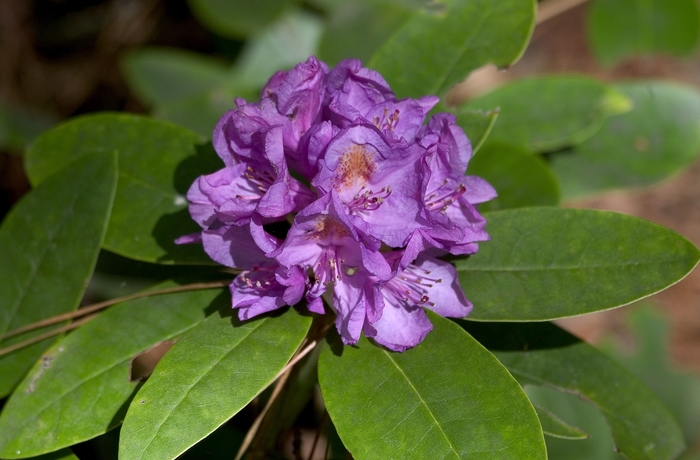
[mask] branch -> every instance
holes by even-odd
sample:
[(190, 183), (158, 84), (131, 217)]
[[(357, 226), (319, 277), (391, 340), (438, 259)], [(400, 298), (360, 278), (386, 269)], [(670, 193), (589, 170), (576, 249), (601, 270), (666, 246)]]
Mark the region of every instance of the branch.
[(81, 317), (108, 307), (115, 304), (144, 297), (166, 294), (185, 291), (209, 289), (229, 285), (231, 281), (219, 281), (207, 283), (197, 283), (158, 290), (141, 292), (113, 299), (98, 303), (70, 312), (45, 319), (10, 331), (0, 336), (0, 341), (10, 337), (75, 318)]
[(282, 370), (278, 374), (275, 378), (277, 382), (273, 391), (265, 406), (253, 423), (247, 433), (238, 451), (234, 460), (240, 460), (252, 442), (266, 414), (275, 400), (279, 395), (291, 372), (293, 366), (316, 347), (318, 341), (314, 340), (302, 350), (296, 354)]
[(545, 0), (538, 4), (538, 8), (536, 24), (540, 24), (555, 16), (556, 16), (586, 2), (588, 0)]

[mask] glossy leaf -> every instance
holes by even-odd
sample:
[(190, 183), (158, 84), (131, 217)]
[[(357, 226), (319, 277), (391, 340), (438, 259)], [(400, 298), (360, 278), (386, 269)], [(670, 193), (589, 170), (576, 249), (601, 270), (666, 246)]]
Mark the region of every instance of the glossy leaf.
[(495, 358), (473, 339), (452, 322), (429, 312), (434, 328), (420, 345), (403, 353), (389, 352), (362, 338), (356, 347), (343, 347), (338, 341), (322, 350), (319, 362), (319, 381), (327, 409), (342, 440), (355, 459), (394, 458), (409, 459), (452, 458), (517, 459), (546, 459), (544, 440), (536, 413), (521, 389)]
[(120, 459), (173, 459), (206, 436), (238, 412), (271, 383), (296, 351), (310, 327), (311, 319), (289, 310), (283, 316), (261, 318), (241, 324), (228, 315), (215, 314), (186, 334), (156, 367), (152, 376), (135, 397), (128, 411), (120, 436)]
[(700, 93), (697, 89), (668, 82), (632, 82), (614, 86), (633, 101), (634, 109), (629, 113), (607, 119), (600, 130), (592, 137), (569, 152), (552, 155), (552, 166), (561, 183), (563, 196), (569, 198), (616, 188), (646, 186), (670, 176), (695, 161), (700, 153)]
[(225, 37), (238, 38), (244, 37), (254, 33), (272, 22), (277, 18), (293, 4), (293, 0), (258, 0), (254, 2), (243, 0), (188, 0), (189, 7), (200, 22), (206, 27), (218, 34)]
[(379, 48), (370, 61), (368, 67), (375, 69), (383, 75), (399, 97), (419, 97), (429, 94), (442, 95), (455, 84), (461, 81), (472, 71), (488, 63), (503, 67), (513, 64), (522, 54), (534, 28), (535, 4), (534, 0), (446, 0), (441, 2), (431, 2), (413, 14), (411, 18)]
[(588, 9), (587, 31), (590, 45), (597, 58), (604, 64), (611, 65), (623, 59), (642, 54), (657, 53), (670, 53), (676, 55), (686, 55), (691, 53), (696, 47), (700, 33), (700, 9), (696, 0), (618, 0), (614, 1), (602, 0), (595, 0), (590, 2)]
[(228, 74), (228, 67), (220, 61), (198, 54), (177, 49), (151, 47), (138, 49), (130, 52), (123, 61), (123, 67), (125, 75), (130, 86), (144, 102), (153, 105), (177, 101), (209, 91), (223, 84)]
[[(51, 316), (77, 309), (92, 272), (103, 240), (114, 198), (117, 174), (117, 166), (114, 154), (88, 156), (67, 166), (65, 170), (53, 176), (23, 197), (7, 215), (0, 229), (0, 253), (2, 257), (0, 269), (0, 334)], [(49, 339), (0, 357), (0, 397), (7, 395), (41, 354), (54, 339)], [(49, 330), (45, 328), (0, 341), (1, 349)]]
[(533, 77), (515, 81), (470, 101), (461, 107), (468, 109), (485, 109), (500, 108), (498, 120), (490, 134), (489, 141), (493, 141), (519, 145), (535, 151), (553, 150), (577, 144), (592, 136), (601, 126), (606, 117), (628, 111), (631, 107), (631, 103), (626, 96), (602, 83), (588, 77), (573, 75)]
[[(230, 303), (230, 297), (219, 290), (206, 290), (152, 296), (126, 302), (114, 306), (62, 340), (45, 353), (8, 401), (0, 417), (0, 458), (18, 458), (46, 453), (93, 438), (122, 423), (129, 402), (141, 384), (141, 380), (131, 380), (133, 358), (164, 341), (173, 340), (205, 319), (206, 313), (218, 310)], [(174, 283), (164, 283), (157, 288), (173, 287)], [(81, 414), (73, 417), (65, 417), (67, 413)]]
[(511, 145), (488, 142), (470, 161), (467, 171), (468, 175), (475, 175), (485, 179), (498, 191), (498, 198), (479, 205), (480, 212), (531, 206), (552, 206), (559, 203), (559, 185), (551, 169), (541, 158), (522, 148)]
[(548, 410), (536, 404), (534, 406), (540, 421), (544, 434), (553, 437), (564, 439), (585, 439), (589, 436), (582, 430), (565, 422)]
[(197, 176), (220, 169), (221, 163), (209, 145), (205, 144), (202, 138), (187, 129), (165, 122), (135, 115), (102, 113), (75, 118), (42, 134), (27, 152), (26, 165), (31, 182), (37, 184), (75, 159), (91, 152), (118, 153), (120, 169), (116, 196), (104, 247), (121, 255), (144, 261), (167, 263), (212, 263), (199, 245), (175, 245), (173, 239), (201, 229), (190, 219), (187, 209), (186, 191)]
[(70, 449), (62, 449), (62, 450), (55, 452), (34, 457), (27, 460), (80, 460)]
[(546, 323), (479, 323), (459, 321), (474, 337), (496, 354), (498, 358), (518, 380), (523, 385), (543, 386), (576, 395), (598, 407), (608, 421), (617, 450), (626, 457), (637, 460), (650, 459), (673, 459), (684, 449), (683, 436), (676, 422), (668, 410), (647, 387), (613, 361), (591, 346), (553, 325)]
[(487, 229), (492, 240), (481, 244), (478, 252), (468, 258), (455, 261), (461, 286), (474, 307), (469, 319), (504, 321), (542, 321), (614, 308), (648, 296), (675, 283), (687, 275), (699, 261), (700, 253), (690, 242), (670, 229), (632, 216), (603, 211), (543, 207), (519, 209), (489, 213)]
[(458, 124), (464, 131), (471, 143), (473, 153), (477, 153), (484, 143), (489, 135), (497, 119), (499, 113), (499, 109), (485, 110), (471, 110), (467, 109), (458, 111), (456, 114)]

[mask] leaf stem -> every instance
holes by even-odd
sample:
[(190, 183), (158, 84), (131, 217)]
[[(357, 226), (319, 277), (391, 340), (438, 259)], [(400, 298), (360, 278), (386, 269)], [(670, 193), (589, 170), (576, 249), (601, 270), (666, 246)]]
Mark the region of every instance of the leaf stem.
[(577, 6), (586, 2), (588, 0), (546, 0), (538, 4), (536, 24), (540, 24), (551, 18), (567, 11)]
[(10, 353), (17, 350), (34, 344), (42, 341), (46, 339), (77, 328), (91, 320), (98, 315), (92, 314), (65, 326), (55, 329), (7, 347), (0, 349), (0, 356)]
[(58, 315), (26, 325), (8, 332), (0, 336), (0, 341), (11, 337), (37, 329), (90, 314), (108, 307), (115, 304), (144, 297), (187, 291), (209, 289), (219, 287), (223, 287), (231, 283), (227, 280), (205, 283), (196, 283), (158, 290), (141, 292), (101, 302), (84, 307), (74, 311)]
[(322, 416), (319, 426), (315, 435), (311, 450), (309, 455), (308, 460), (312, 460), (319, 440), (327, 417), (327, 410), (324, 410)]
[(301, 351), (297, 352), (282, 370), (278, 374), (275, 378), (276, 383), (271, 395), (266, 404), (249, 429), (238, 451), (234, 460), (240, 460), (252, 442), (266, 414), (280, 393), (291, 373), (293, 366), (305, 356), (314, 349), (317, 344), (317, 340), (313, 340), (305, 347)]

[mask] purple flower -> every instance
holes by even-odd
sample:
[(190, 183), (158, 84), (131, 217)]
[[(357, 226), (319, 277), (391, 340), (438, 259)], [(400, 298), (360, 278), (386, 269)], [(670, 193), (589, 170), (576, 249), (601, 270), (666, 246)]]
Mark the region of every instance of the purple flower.
[[(432, 327), (423, 308), (429, 308), (442, 316), (459, 318), (467, 316), (472, 311), (472, 304), (467, 301), (458, 282), (455, 268), (449, 263), (427, 256), (422, 256), (390, 280), (375, 285), (381, 294), (381, 316), (378, 320), (368, 322), (365, 326), (365, 334), (380, 344), (394, 351), (403, 351), (420, 343)], [(393, 253), (388, 256), (395, 260), (401, 259), (401, 254)]]
[[(335, 324), (345, 344), (355, 344), (363, 334), (390, 350), (403, 351), (419, 344), (432, 328), (424, 309), (430, 309), (443, 316), (464, 317), (473, 309), (459, 286), (454, 266), (433, 257), (440, 254), (469, 254), (478, 250), (478, 242), (488, 240), (484, 220), (474, 206), (495, 196), (493, 188), (481, 178), (464, 175), (471, 155), (471, 145), (451, 114), (438, 114), (426, 121), (427, 114), (439, 101), (435, 96), (398, 100), (382, 76), (353, 59), (341, 62), (332, 70), (313, 57), (288, 71), (276, 73), (263, 89), (260, 102), (236, 101), (238, 108), (224, 115), (213, 132), (213, 146), (225, 164), (222, 170), (198, 178), (188, 192), (191, 216), (202, 228), (201, 233), (178, 238), (178, 243), (202, 243), (210, 257), (221, 264), (243, 270), (231, 283), (232, 303), (242, 320), (305, 300), (308, 310), (317, 314), (335, 313)], [(332, 312), (323, 305), (329, 298)], [(290, 224), (286, 233), (278, 228)]]

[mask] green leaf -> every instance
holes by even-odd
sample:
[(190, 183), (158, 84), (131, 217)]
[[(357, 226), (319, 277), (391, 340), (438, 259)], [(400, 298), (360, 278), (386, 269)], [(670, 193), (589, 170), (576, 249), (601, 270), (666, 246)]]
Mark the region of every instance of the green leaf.
[(20, 152), (42, 132), (56, 123), (56, 117), (48, 113), (25, 107), (17, 107), (4, 104), (0, 102), (0, 148), (5, 149), (14, 154)]
[(294, 4), (294, 0), (257, 0), (253, 2), (246, 0), (188, 0), (188, 4), (193, 13), (202, 24), (214, 32), (224, 37), (235, 38), (245, 37), (270, 24)]
[(126, 78), (129, 85), (143, 101), (151, 105), (155, 105), (177, 101), (209, 91), (223, 84), (228, 74), (228, 66), (218, 60), (199, 54), (177, 49), (152, 47), (146, 47), (129, 52), (121, 63)]
[(465, 109), (490, 109), (494, 107), (501, 107), (498, 120), (491, 132), (489, 141), (501, 142), (520, 145), (534, 151), (542, 151), (553, 150), (577, 144), (592, 136), (601, 126), (605, 118), (611, 115), (627, 112), (631, 107), (631, 101), (623, 94), (598, 81), (587, 77), (575, 75), (553, 76), (532, 77), (515, 81), (470, 101), (461, 107)]
[(619, 337), (609, 337), (616, 340), (615, 344), (606, 342), (602, 348), (639, 378), (661, 399), (681, 424), (687, 445), (695, 445), (700, 439), (700, 433), (697, 429), (700, 425), (700, 377), (686, 370), (682, 370), (672, 362), (669, 347), (669, 320), (659, 311), (646, 304), (630, 311), (626, 321), (635, 343), (634, 349), (630, 349), (629, 343), (622, 343)]
[(484, 143), (489, 135), (497, 119), (499, 113), (499, 109), (487, 110), (467, 110), (460, 110), (456, 113), (457, 123), (464, 131), (471, 143), (473, 153), (477, 153)]
[(152, 376), (135, 397), (129, 409), (121, 431), (119, 457), (124, 460), (145, 458), (154, 460), (174, 458), (206, 436), (238, 412), (271, 383), (296, 351), (310, 327), (311, 319), (292, 311), (278, 317), (267, 317), (241, 323), (229, 316), (213, 315), (185, 335), (156, 367)]
[(222, 116), (229, 110), (235, 108), (234, 98), (239, 97), (248, 98), (257, 97), (253, 91), (245, 89), (233, 91), (220, 87), (207, 92), (174, 102), (161, 104), (154, 108), (153, 115), (158, 118), (172, 122), (192, 130), (204, 138), (211, 139), (214, 128)]
[(498, 198), (479, 205), (479, 212), (489, 211), (530, 206), (540, 206), (557, 205), (559, 201), (559, 185), (550, 168), (541, 158), (522, 148), (511, 145), (501, 144), (488, 142), (470, 161), (467, 174), (483, 177), (498, 191)]
[(539, 418), (544, 434), (553, 437), (564, 439), (570, 439), (575, 440), (588, 438), (588, 435), (582, 430), (565, 422), (548, 410), (536, 404), (534, 404), (535, 409)]
[(535, 4), (533, 0), (445, 0), (431, 3), (418, 11), (375, 53), (368, 66), (380, 72), (389, 83), (399, 97), (418, 97), (430, 94), (442, 95), (455, 84), (461, 81), (472, 71), (488, 63), (503, 67), (513, 64), (522, 54), (534, 28)]
[(528, 385), (523, 388), (535, 407), (541, 405), (569, 422), (579, 427), (590, 436), (586, 439), (568, 439), (550, 436), (546, 436), (547, 451), (549, 460), (620, 460), (625, 458), (615, 451), (610, 429), (603, 414), (596, 407), (573, 394), (565, 393), (552, 388), (538, 387)]
[(610, 359), (591, 346), (553, 325), (546, 323), (477, 323), (465, 321), (458, 321), (468, 332), (493, 352), (522, 385), (545, 386), (578, 396), (596, 406), (607, 419), (617, 450), (626, 457), (637, 460), (648, 459), (672, 459), (684, 449), (683, 436), (676, 422), (665, 406), (638, 380)]
[[(230, 302), (229, 294), (221, 295), (221, 289), (175, 293), (145, 297), (115, 305), (56, 344), (44, 354), (8, 401), (0, 417), (0, 457), (5, 458), (18, 458), (46, 453), (93, 438), (122, 423), (128, 404), (141, 384), (141, 380), (130, 380), (133, 358), (160, 343), (176, 338), (205, 319), (207, 312), (216, 311)], [(173, 287), (174, 283), (163, 283), (157, 289)], [(80, 413), (78, 417), (64, 417), (71, 412)]]
[(356, 459), (395, 458), (408, 459), (457, 458), (530, 459), (546, 458), (543, 435), (535, 412), (522, 390), (496, 359), (471, 337), (450, 321), (428, 312), (434, 328), (420, 345), (403, 353), (389, 352), (362, 338), (356, 346), (327, 346), (322, 350), (319, 362), (319, 381), (327, 409), (344, 444)]
[(384, 42), (401, 26), (406, 23), (416, 8), (401, 2), (361, 1), (341, 2), (331, 11), (326, 30), (323, 35), (319, 49), (320, 58), (330, 65), (334, 65), (343, 59), (350, 58), (358, 59), (364, 62), (368, 61), (380, 46)]
[(112, 153), (116, 151), (119, 156), (119, 177), (114, 206), (104, 244), (105, 248), (124, 256), (144, 261), (164, 263), (191, 263), (212, 264), (199, 245), (175, 245), (174, 238), (201, 230), (189, 216), (185, 195), (192, 182), (200, 175), (210, 173), (222, 167), (221, 162), (209, 145), (203, 144), (203, 139), (189, 130), (166, 122), (129, 114), (102, 113), (75, 118), (42, 134), (27, 152), (26, 167), (31, 182), (36, 185), (75, 159), (92, 152)]
[(700, 260), (700, 252), (687, 240), (673, 231), (651, 222), (627, 215), (595, 210), (551, 208), (544, 207), (519, 209), (489, 213), (487, 229), (492, 240), (481, 244), (478, 252), (468, 258), (455, 261), (461, 285), (467, 297), (475, 305), (469, 319), (487, 321), (542, 321), (614, 308), (648, 296), (675, 283), (687, 275)]
[[(0, 229), (0, 253), (3, 261), (0, 266), (0, 334), (48, 317), (77, 309), (95, 264), (105, 233), (115, 193), (117, 167), (115, 155), (89, 155), (67, 166), (65, 170), (49, 179), (23, 197), (7, 215)], [(35, 361), (54, 339), (48, 339), (0, 357), (0, 397), (7, 395)], [(45, 328), (0, 341), (1, 349), (49, 330)]]
[(700, 10), (696, 0), (618, 0), (614, 1), (602, 0), (595, 0), (590, 2), (588, 9), (587, 30), (590, 45), (595, 55), (603, 64), (611, 65), (633, 55), (656, 53), (669, 53), (679, 56), (690, 54), (696, 47), (700, 30)]
[(70, 449), (62, 449), (62, 450), (55, 452), (30, 458), (29, 460), (80, 460)]
[(564, 197), (569, 198), (616, 188), (646, 186), (672, 175), (696, 160), (700, 151), (700, 93), (697, 89), (672, 83), (651, 81), (616, 84), (615, 88), (619, 90), (633, 101), (634, 109), (627, 114), (607, 119), (598, 133), (569, 152), (552, 155), (552, 166), (560, 181)]
[(276, 21), (250, 39), (246, 44), (232, 72), (232, 80), (236, 82), (238, 86), (260, 90), (275, 72), (286, 69), (291, 68), (316, 53), (323, 30), (323, 23), (317, 16), (295, 9), (282, 16)]

